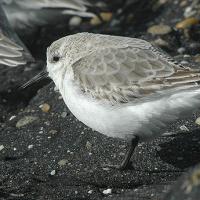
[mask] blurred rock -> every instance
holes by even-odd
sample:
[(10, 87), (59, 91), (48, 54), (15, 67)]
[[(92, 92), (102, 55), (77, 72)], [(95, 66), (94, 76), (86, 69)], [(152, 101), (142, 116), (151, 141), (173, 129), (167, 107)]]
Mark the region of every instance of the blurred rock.
[(192, 17), (190, 18), (188, 18), (176, 24), (176, 28), (179, 29), (184, 29), (189, 27), (193, 25), (195, 25), (199, 23), (199, 19)]
[(167, 26), (169, 25), (159, 24), (161, 25), (155, 25), (148, 28), (147, 32), (152, 34), (155, 35), (164, 35), (170, 33), (172, 31), (171, 27)]
[(173, 199), (180, 200), (198, 200), (200, 196), (200, 165), (198, 165), (188, 173), (182, 177), (177, 182), (171, 189), (165, 197), (164, 200), (175, 200)]
[(82, 18), (78, 16), (74, 16), (72, 17), (71, 17), (69, 21), (69, 25), (74, 27), (75, 26), (79, 26), (81, 24), (82, 20)]

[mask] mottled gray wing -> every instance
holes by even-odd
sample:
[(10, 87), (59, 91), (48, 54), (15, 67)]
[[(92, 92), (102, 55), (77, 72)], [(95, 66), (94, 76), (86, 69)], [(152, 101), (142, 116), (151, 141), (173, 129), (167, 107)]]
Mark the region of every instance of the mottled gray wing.
[(12, 67), (17, 67), (15, 66), (26, 64), (26, 61), (24, 59), (22, 51), (23, 51), (23, 48), (17, 44), (12, 41), (7, 37), (1, 33), (0, 34), (0, 64), (6, 65)]
[(167, 60), (168, 58), (157, 53), (150, 44), (149, 48), (144, 42), (144, 46), (140, 44), (138, 46), (134, 44), (131, 46), (119, 48), (112, 47), (99, 49), (80, 59), (73, 64), (74, 76), (76, 81), (81, 87), (83, 91), (89, 93), (96, 98), (103, 98), (113, 102), (129, 102), (136, 98), (142, 97), (146, 95), (167, 87), (172, 87), (174, 81), (175, 83), (185, 76), (189, 76), (190, 72), (188, 70), (175, 65)]

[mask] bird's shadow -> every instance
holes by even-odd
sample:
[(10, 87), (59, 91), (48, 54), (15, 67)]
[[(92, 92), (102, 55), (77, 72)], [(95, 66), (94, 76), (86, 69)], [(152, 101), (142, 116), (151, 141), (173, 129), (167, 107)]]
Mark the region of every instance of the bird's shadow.
[(174, 139), (169, 142), (167, 142), (160, 144), (161, 150), (157, 152), (157, 155), (164, 161), (178, 168), (183, 169), (193, 166), (200, 162), (200, 129), (197, 129), (189, 133), (183, 134), (174, 138)]

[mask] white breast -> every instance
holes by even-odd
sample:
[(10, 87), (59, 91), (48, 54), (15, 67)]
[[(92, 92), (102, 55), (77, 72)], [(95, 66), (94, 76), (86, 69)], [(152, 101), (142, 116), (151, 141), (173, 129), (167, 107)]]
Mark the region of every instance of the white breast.
[(64, 100), (68, 107), (75, 116), (79, 120), (91, 128), (101, 133), (111, 137), (118, 137), (120, 138), (133, 137), (133, 135), (137, 135), (144, 140), (150, 139), (162, 134), (165, 130), (165, 126), (170, 122), (178, 118), (184, 111), (188, 111), (192, 112), (193, 108), (199, 107), (200, 90), (198, 89), (191, 91), (183, 92), (160, 99), (135, 105), (132, 104), (127, 106), (112, 106), (105, 103), (103, 104), (88, 97), (82, 94), (76, 86), (74, 86), (73, 82), (66, 80), (64, 89), (61, 92)]

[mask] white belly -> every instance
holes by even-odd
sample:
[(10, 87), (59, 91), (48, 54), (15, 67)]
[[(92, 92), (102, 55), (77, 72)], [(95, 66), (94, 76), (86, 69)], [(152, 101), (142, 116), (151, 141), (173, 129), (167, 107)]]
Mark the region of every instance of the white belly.
[(64, 100), (66, 104), (75, 117), (86, 125), (95, 130), (101, 133), (111, 137), (115, 137), (124, 138), (126, 134), (134, 133), (133, 127), (132, 126), (130, 131), (127, 124), (132, 123), (134, 123), (133, 114), (133, 112), (131, 111), (127, 113), (127, 109), (123, 109), (118, 107), (119, 106), (115, 107), (112, 106), (107, 103), (100, 103), (100, 102), (93, 99), (80, 93), (80, 91), (76, 88), (72, 84), (68, 82), (67, 86), (65, 89), (65, 91), (61, 92)]
[(183, 92), (179, 94), (168, 97), (170, 96), (161, 99), (143, 103), (135, 105), (134, 104), (126, 106), (112, 106), (105, 103), (103, 104), (88, 97), (83, 95), (70, 81), (66, 83), (67, 87), (61, 92), (64, 100), (70, 110), (75, 116), (79, 120), (91, 128), (101, 133), (111, 137), (125, 138), (129, 138), (137, 135), (143, 140), (151, 139), (163, 133), (165, 129), (165, 125), (174, 120), (178, 118), (183, 112), (188, 110), (192, 112), (192, 108), (197, 107), (197, 104), (199, 104), (200, 91), (196, 89), (195, 92), (191, 91), (187, 92)]

